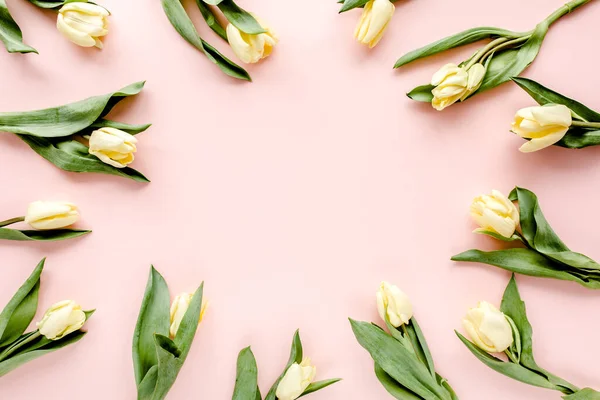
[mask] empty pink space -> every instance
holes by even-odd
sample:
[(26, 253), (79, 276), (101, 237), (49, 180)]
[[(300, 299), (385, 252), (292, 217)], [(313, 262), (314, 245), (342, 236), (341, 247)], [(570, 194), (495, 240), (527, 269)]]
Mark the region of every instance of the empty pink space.
[[(462, 400), (558, 399), (560, 394), (521, 384), (492, 371), (475, 359), (454, 335), (466, 310), (482, 299), (498, 304), (510, 274), (490, 266), (452, 263), (449, 257), (468, 248), (498, 248), (494, 240), (474, 235), (468, 212), (472, 197), (494, 188), (507, 193), (515, 184), (535, 191), (553, 228), (571, 248), (599, 260), (600, 149), (568, 150), (554, 147), (529, 155), (517, 151), (523, 140), (508, 131), (517, 109), (534, 104), (528, 95), (513, 84), (507, 84), (439, 113), (426, 104), (411, 102), (404, 93), (428, 80), (443, 63), (462, 61), (478, 47), (463, 48), (393, 71), (393, 63), (403, 53), (458, 31), (480, 25), (527, 31), (562, 4), (563, 0), (446, 1), (432, 0), (400, 0), (383, 41), (371, 51), (355, 42), (352, 35), (361, 11), (340, 14), (335, 0), (239, 0), (240, 5), (257, 13), (277, 31), (281, 41), (270, 58), (248, 68), (255, 82), (246, 84), (227, 77), (176, 33), (165, 16), (159, 0), (102, 0), (112, 13), (104, 50), (78, 48), (64, 39), (55, 29), (55, 16), (21, 0), (7, 0), (12, 13), (24, 32), (24, 39), (41, 54), (17, 55), (0, 51), (2, 70), (0, 111), (21, 111), (58, 105), (109, 92), (139, 80), (148, 80), (142, 94), (119, 105), (112, 115), (125, 122), (154, 124), (140, 136), (134, 167), (153, 180), (147, 185), (112, 176), (62, 172), (34, 153), (14, 135), (0, 132), (1, 219), (23, 214), (29, 202), (40, 199), (66, 199), (79, 205), (83, 217), (77, 226), (94, 229), (92, 234), (77, 240), (43, 244), (0, 241), (0, 307), (6, 303), (43, 256), (47, 256), (38, 314), (56, 301), (69, 298), (97, 311), (87, 325), (88, 335), (81, 342), (30, 363), (0, 379), (1, 399), (135, 399), (136, 393), (131, 356), (132, 336), (151, 263), (166, 277), (173, 295), (195, 289), (203, 280), (210, 305), (186, 363), (168, 400), (229, 399), (233, 390), (237, 352), (250, 344), (258, 360), (260, 388), (264, 394), (285, 366), (294, 329), (300, 329), (306, 353), (318, 367), (317, 379), (340, 377), (344, 381), (311, 396), (311, 400), (391, 398), (375, 378), (371, 357), (355, 341), (347, 318), (379, 322), (374, 296), (381, 279), (393, 282), (409, 294), (441, 375), (446, 376)], [(534, 349), (539, 365), (580, 386), (600, 387), (600, 370), (598, 342), (600, 294), (571, 283), (517, 276), (534, 330)], [(597, 39), (600, 4), (594, 2), (555, 24), (526, 76), (600, 110)], [(231, 50), (204, 25), (193, 1), (184, 1), (204, 38), (233, 58)]]

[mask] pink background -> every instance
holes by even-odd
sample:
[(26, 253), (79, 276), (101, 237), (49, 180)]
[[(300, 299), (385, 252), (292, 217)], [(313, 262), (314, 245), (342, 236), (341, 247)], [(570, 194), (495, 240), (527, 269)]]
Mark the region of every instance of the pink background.
[[(534, 102), (514, 85), (508, 84), (440, 113), (406, 98), (404, 92), (427, 81), (440, 64), (464, 60), (477, 46), (438, 56), (394, 72), (391, 68), (396, 58), (407, 51), (463, 29), (483, 24), (525, 31), (563, 4), (563, 0), (444, 1), (416, 0), (398, 2), (395, 17), (379, 47), (370, 51), (354, 42), (352, 35), (360, 11), (338, 15), (335, 0), (238, 2), (270, 22), (282, 39), (271, 58), (249, 68), (255, 83), (247, 84), (228, 78), (179, 37), (168, 22), (158, 0), (103, 0), (113, 13), (104, 51), (79, 48), (63, 39), (54, 28), (55, 15), (18, 0), (8, 2), (27, 40), (41, 55), (10, 55), (0, 50), (2, 73), (0, 111), (18, 111), (58, 105), (111, 91), (138, 80), (148, 80), (144, 93), (120, 106), (113, 115), (126, 122), (155, 124), (140, 139), (135, 166), (153, 180), (147, 185), (106, 175), (66, 173), (52, 166), (11, 134), (0, 134), (2, 157), (0, 219), (23, 214), (30, 200), (67, 199), (79, 205), (84, 219), (77, 226), (92, 228), (94, 233), (82, 239), (50, 244), (0, 242), (0, 305), (5, 304), (43, 255), (48, 257), (42, 283), (39, 313), (54, 302), (68, 297), (98, 311), (86, 326), (90, 334), (79, 344), (36, 360), (1, 379), (2, 399), (46, 398), (135, 399), (131, 339), (151, 262), (165, 275), (173, 294), (193, 290), (204, 279), (210, 306), (187, 362), (168, 398), (173, 399), (227, 399), (232, 395), (237, 351), (251, 344), (259, 363), (261, 388), (264, 394), (285, 364), (293, 331), (300, 327), (306, 353), (318, 365), (318, 379), (341, 377), (345, 380), (310, 399), (390, 399), (375, 378), (368, 354), (356, 343), (346, 318), (378, 321), (373, 296), (382, 278), (395, 283), (409, 293), (441, 374), (449, 379), (461, 399), (559, 398), (559, 394), (517, 383), (487, 368), (472, 356), (454, 335), (467, 308), (484, 299), (497, 304), (510, 274), (490, 266), (452, 264), (449, 256), (473, 247), (497, 248), (495, 241), (473, 235), (467, 211), (473, 196), (495, 188), (507, 192), (516, 184), (535, 190), (554, 229), (571, 248), (600, 260), (598, 243), (600, 163), (598, 147), (577, 151), (554, 148), (527, 155), (516, 151), (523, 141), (508, 132), (514, 111)], [(600, 387), (598, 338), (600, 294), (569, 282), (517, 277), (535, 332), (535, 353), (540, 365), (577, 385)], [(541, 53), (526, 75), (600, 110), (597, 40), (600, 4), (595, 3), (560, 21), (550, 32)], [(232, 52), (202, 24), (193, 2), (185, 1), (205, 38), (232, 57)]]

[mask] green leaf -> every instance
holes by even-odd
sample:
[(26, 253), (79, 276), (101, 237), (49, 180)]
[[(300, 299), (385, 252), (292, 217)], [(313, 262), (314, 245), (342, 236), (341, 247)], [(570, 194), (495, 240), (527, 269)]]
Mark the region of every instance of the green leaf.
[(582, 129), (578, 127), (572, 127), (567, 133), (559, 142), (555, 143), (556, 146), (573, 149), (578, 149), (587, 147), (592, 146), (600, 145), (600, 130), (594, 130)]
[(423, 333), (420, 327), (417, 322), (416, 318), (413, 316), (410, 321), (406, 326), (409, 333), (409, 337), (412, 343), (413, 347), (418, 354), (419, 359), (427, 366), (432, 376), (435, 377), (436, 375), (435, 368), (432, 356)]
[(590, 388), (584, 388), (571, 395), (563, 396), (563, 399), (568, 400), (600, 400), (600, 392), (598, 392)]
[(73, 172), (84, 172), (101, 173), (119, 176), (129, 178), (139, 182), (151, 182), (142, 173), (130, 167), (122, 168), (117, 168), (103, 162), (94, 155), (89, 154), (89, 148), (83, 144), (75, 140), (70, 139), (56, 138), (51, 139), (24, 135), (16, 135), (34, 150), (38, 154), (62, 170)]
[(154, 334), (168, 335), (170, 322), (170, 297), (167, 285), (164, 279), (157, 270), (151, 267), (150, 275), (148, 281), (134, 333), (133, 342), (133, 359), (136, 383), (139, 386), (145, 376), (152, 367), (158, 364), (158, 358), (156, 350)]
[(12, 343), (20, 337), (25, 331), (35, 316), (37, 308), (40, 283), (40, 277), (44, 267), (45, 261), (44, 257), (38, 264), (32, 273), (7, 304), (0, 315), (0, 347), (6, 346)]
[[(180, 0), (161, 0), (163, 8), (169, 20), (177, 32), (189, 43), (201, 51), (226, 74), (235, 78), (250, 81), (251, 79), (248, 73), (240, 66), (228, 59), (201, 38), (195, 28), (193, 23), (187, 14)], [(209, 2), (205, 1), (207, 4), (218, 5)]]
[(37, 0), (27, 0), (31, 3), (41, 8), (48, 9), (57, 9), (63, 6), (66, 2), (64, 1), (57, 1)]
[(251, 400), (256, 399), (258, 390), (258, 369), (255, 357), (249, 346), (240, 351), (237, 359), (236, 380), (232, 400)]
[(187, 310), (182, 319), (173, 342), (182, 353), (177, 357), (181, 359), (182, 364), (184, 362), (191, 348), (199, 323), (202, 306), (203, 292), (203, 282), (193, 295)]
[(296, 363), (301, 364), (303, 357), (303, 349), (299, 333), (299, 330), (297, 330), (294, 335), (288, 361), (283, 371), (275, 382), (270, 389), (265, 398), (265, 400), (276, 400), (276, 391), (279, 383), (289, 368), (292, 364)]
[(92, 97), (84, 100), (62, 106), (33, 111), (0, 113), (0, 131), (9, 132), (21, 135), (29, 135), (38, 137), (53, 138), (70, 136), (87, 128), (110, 111), (116, 104), (125, 98), (139, 94), (144, 86), (144, 82), (137, 82), (117, 91), (104, 95)]
[(473, 249), (459, 254), (452, 257), (452, 261), (457, 261), (476, 262), (488, 264), (513, 272), (531, 276), (540, 277), (551, 278), (576, 282), (586, 287), (594, 289), (600, 289), (600, 281), (595, 277), (591, 275), (587, 276), (580, 272), (574, 271), (563, 265), (548, 258), (534, 250), (519, 248), (510, 249), (487, 252)]
[(417, 359), (415, 355), (408, 350), (392, 337), (377, 327), (369, 323), (351, 320), (350, 321), (354, 333), (358, 341), (371, 355), (376, 364), (378, 365), (388, 374), (401, 385), (413, 393), (426, 399), (440, 399), (447, 400), (451, 399), (449, 394), (442, 388), (438, 384), (436, 380), (430, 373), (426, 366)]
[(534, 61), (538, 54), (549, 28), (548, 22), (543, 22), (538, 24), (530, 38), (520, 48), (503, 51), (498, 54), (493, 55), (488, 67), (482, 83), (477, 93), (494, 88), (501, 84), (506, 82), (519, 75)]
[(228, 42), (227, 34), (224, 28), (220, 23), (214, 11), (202, 0), (195, 0), (205, 21), (210, 28), (219, 36), (224, 40)]
[(41, 231), (33, 230), (20, 230), (5, 228), (0, 228), (0, 240), (29, 241), (56, 241), (70, 239), (82, 236), (92, 232), (91, 230), (58, 229), (54, 230), (45, 230)]
[(50, 343), (43, 347), (35, 350), (19, 353), (8, 359), (0, 362), (0, 377), (5, 375), (15, 369), (28, 362), (67, 346), (77, 342), (87, 333), (80, 330), (63, 337), (63, 339), (55, 341), (49, 341)]
[(137, 125), (124, 123), (105, 119), (99, 119), (90, 126), (89, 129), (91, 131), (105, 127), (109, 127), (121, 130), (133, 135), (143, 132), (149, 128), (152, 124), (141, 124)]
[(600, 265), (588, 257), (579, 253), (572, 252), (560, 239), (553, 230), (543, 214), (536, 195), (527, 189), (516, 187), (511, 194), (519, 203), (520, 215), (520, 222), (522, 229), (523, 235), (527, 241), (528, 245), (546, 256), (567, 266), (577, 269), (600, 271)]
[(12, 17), (10, 13), (5, 0), (0, 0), (0, 37), (6, 48), (9, 53), (16, 53), (14, 52), (23, 53), (38, 53), (37, 50), (23, 43), (22, 37), (22, 33), (19, 27)]
[(222, 0), (218, 6), (228, 21), (241, 31), (250, 35), (255, 35), (267, 32), (254, 17), (248, 12), (240, 7), (232, 0)]
[(362, 7), (370, 0), (345, 0), (347, 1), (342, 1), (343, 5), (339, 12), (340, 13), (342, 13), (358, 7)]
[(158, 365), (153, 365), (148, 371), (142, 381), (138, 384), (137, 391), (137, 400), (153, 400), (154, 395), (158, 379)]
[(333, 378), (335, 379), (331, 379), (323, 380), (311, 383), (305, 390), (298, 398), (302, 397), (320, 390), (325, 388), (338, 382), (342, 380), (338, 378)]
[(509, 362), (505, 362), (493, 356), (482, 350), (459, 333), (455, 332), (459, 338), (471, 352), (475, 356), (486, 365), (496, 371), (504, 375), (524, 383), (539, 387), (556, 390), (557, 388), (544, 377), (535, 372), (528, 369), (523, 366)]
[(486, 235), (495, 238), (495, 239), (507, 242), (519, 241), (522, 239), (517, 235), (515, 234), (509, 238), (503, 236), (495, 232), (478, 229), (477, 229), (472, 232), (477, 234)]
[(494, 39), (500, 37), (505, 37), (511, 39), (518, 38), (524, 34), (493, 27), (477, 27), (456, 34), (437, 41), (416, 50), (409, 52), (397, 60), (393, 68), (398, 68), (419, 59), (431, 56), (447, 50), (476, 42), (488, 38)]
[(425, 102), (432, 103), (433, 97), (432, 90), (436, 87), (432, 85), (429, 84), (425, 85), (419, 86), (407, 93), (407, 96), (413, 100), (421, 102)]
[(600, 114), (584, 105), (578, 102), (552, 90), (530, 79), (518, 77), (514, 77), (512, 80), (520, 87), (524, 90), (540, 105), (553, 104), (561, 104), (566, 106), (578, 117), (583, 120), (590, 122), (600, 122)]
[(162, 400), (165, 398), (175, 382), (179, 372), (183, 365), (184, 361), (181, 357), (181, 353), (179, 349), (173, 341), (164, 335), (156, 334), (154, 336), (156, 346), (156, 350), (158, 358), (158, 368), (156, 386), (151, 400)]
[(376, 376), (382, 385), (386, 390), (391, 395), (395, 398), (401, 400), (422, 400), (423, 398), (415, 394), (400, 384), (396, 381), (379, 366), (375, 362), (375, 372)]

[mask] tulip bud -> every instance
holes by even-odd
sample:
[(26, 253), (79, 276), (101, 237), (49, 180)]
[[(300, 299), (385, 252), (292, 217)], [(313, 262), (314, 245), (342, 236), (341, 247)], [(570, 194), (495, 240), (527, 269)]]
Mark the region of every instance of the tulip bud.
[(502, 352), (509, 348), (513, 342), (513, 335), (511, 325), (504, 314), (489, 303), (485, 302), (480, 302), (477, 308), (473, 308), (469, 310), (463, 322), (464, 327), (472, 341), (480, 348), (485, 351), (492, 353)]
[(376, 295), (377, 297), (377, 306), (380, 317), (385, 321), (386, 314), (391, 325), (397, 328), (404, 324), (408, 324), (413, 315), (413, 307), (407, 295), (396, 286), (384, 281), (382, 282)]
[(521, 137), (531, 140), (521, 146), (519, 150), (522, 152), (533, 152), (555, 144), (563, 138), (569, 129), (572, 123), (572, 117), (571, 110), (564, 105), (548, 105), (525, 108), (518, 111), (512, 124), (512, 131)]
[(311, 365), (311, 362), (309, 358), (304, 358), (300, 364), (295, 363), (290, 366), (279, 383), (276, 390), (276, 398), (279, 400), (294, 400), (300, 397), (315, 378), (316, 372), (316, 367)]
[(506, 196), (494, 189), (490, 195), (483, 195), (475, 198), (471, 206), (470, 211), (471, 216), (476, 223), (481, 227), (475, 231), (489, 231), (497, 233), (503, 237), (510, 238), (514, 233), (519, 223), (519, 213), (515, 205)]
[(278, 37), (265, 23), (252, 15), (266, 32), (254, 35), (245, 33), (241, 31), (231, 23), (226, 27), (227, 39), (234, 53), (239, 59), (245, 63), (256, 63), (262, 59), (268, 57), (272, 52), (273, 48), (278, 42)]
[(395, 9), (394, 4), (388, 0), (370, 0), (365, 4), (364, 9), (354, 34), (355, 38), (362, 44), (368, 45), (371, 48), (375, 47), (381, 39), (387, 27), (393, 16)]
[(136, 146), (137, 140), (134, 136), (118, 129), (107, 127), (93, 131), (89, 141), (89, 153), (97, 157), (105, 163), (117, 168), (124, 168), (134, 160), (134, 154), (137, 150)]
[(99, 38), (108, 34), (108, 16), (111, 14), (104, 8), (95, 4), (85, 2), (70, 2), (64, 5), (58, 12), (57, 29), (68, 39), (79, 46), (86, 47), (96, 47), (101, 49), (104, 46)]
[(75, 223), (79, 218), (79, 213), (77, 208), (74, 204), (66, 202), (49, 202), (35, 201), (30, 204), (25, 217), (24, 222), (28, 224), (33, 228), (39, 230), (48, 230), (64, 228)]
[[(174, 338), (176, 335), (182, 320), (189, 307), (189, 305), (194, 295), (190, 293), (181, 293), (180, 295), (176, 296), (171, 305), (170, 312), (170, 337)], [(207, 303), (203, 302), (198, 322), (200, 323), (202, 320), (207, 307)]]
[(481, 63), (476, 63), (467, 70), (454, 64), (449, 63), (444, 66), (434, 74), (431, 81), (431, 85), (436, 86), (432, 91), (433, 96), (432, 105), (436, 110), (440, 111), (460, 100), (462, 101), (478, 90), (482, 82), (486, 72), (485, 68)]
[(42, 320), (36, 324), (40, 334), (51, 340), (58, 340), (69, 334), (78, 330), (83, 326), (86, 320), (86, 315), (82, 310), (80, 305), (70, 300), (65, 300), (55, 304), (47, 310)]

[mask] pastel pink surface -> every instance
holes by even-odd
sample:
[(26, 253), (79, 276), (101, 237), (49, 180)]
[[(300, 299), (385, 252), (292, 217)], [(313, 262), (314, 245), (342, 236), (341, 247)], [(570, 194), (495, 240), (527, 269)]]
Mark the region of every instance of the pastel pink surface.
[[(403, 93), (427, 81), (440, 64), (464, 60), (476, 47), (444, 54), (394, 72), (391, 67), (399, 55), (459, 30), (482, 24), (526, 31), (559, 6), (564, 0), (505, 0), (501, 2), (408, 0), (396, 3), (396, 15), (379, 47), (371, 51), (355, 43), (352, 36), (360, 11), (339, 15), (335, 0), (239, 2), (269, 22), (279, 34), (281, 42), (267, 61), (249, 68), (255, 83), (242, 83), (227, 77), (175, 33), (157, 0), (102, 0), (113, 13), (104, 51), (79, 48), (63, 39), (55, 29), (55, 16), (21, 0), (8, 2), (24, 33), (25, 41), (39, 50), (41, 55), (0, 54), (3, 73), (0, 111), (18, 111), (53, 106), (112, 91), (138, 80), (148, 80), (142, 95), (119, 106), (113, 116), (131, 123), (154, 123), (140, 138), (135, 166), (153, 181), (148, 186), (116, 177), (93, 174), (80, 175), (59, 171), (11, 134), (0, 134), (2, 203), (0, 219), (23, 214), (30, 200), (63, 198), (78, 204), (84, 216), (78, 226), (95, 230), (86, 238), (51, 244), (0, 242), (0, 306), (5, 304), (43, 255), (48, 257), (42, 283), (39, 313), (54, 302), (68, 297), (98, 311), (86, 326), (90, 334), (78, 344), (36, 360), (0, 379), (2, 399), (63, 399), (66, 395), (89, 399), (134, 399), (135, 389), (131, 356), (131, 340), (150, 264), (161, 270), (174, 294), (194, 290), (203, 279), (210, 305), (189, 357), (168, 399), (228, 399), (233, 391), (237, 351), (251, 344), (259, 364), (261, 390), (265, 393), (286, 362), (293, 331), (300, 328), (306, 352), (318, 366), (318, 378), (342, 377), (344, 381), (316, 394), (310, 399), (390, 399), (374, 376), (371, 359), (353, 338), (347, 318), (378, 321), (374, 294), (381, 279), (396, 283), (410, 295), (441, 375), (447, 377), (462, 400), (538, 399), (559, 398), (559, 394), (515, 382), (485, 367), (469, 353), (454, 335), (467, 308), (482, 300), (498, 303), (510, 274), (488, 266), (451, 263), (450, 256), (471, 247), (498, 248), (492, 240), (473, 235), (467, 211), (472, 197), (495, 188), (507, 192), (516, 184), (538, 193), (544, 212), (561, 238), (575, 250), (600, 260), (597, 238), (600, 168), (598, 147), (577, 151), (554, 148), (530, 155), (516, 151), (523, 141), (508, 131), (515, 110), (534, 104), (528, 95), (510, 83), (438, 114), (428, 106), (411, 102)], [(600, 293), (569, 283), (518, 276), (518, 282), (534, 328), (535, 353), (540, 365), (577, 385), (600, 388), (597, 340)], [(597, 33), (600, 4), (594, 3), (557, 23), (550, 32), (541, 53), (526, 75), (598, 110)], [(202, 24), (192, 0), (185, 2), (205, 37), (230, 57), (233, 53)]]

